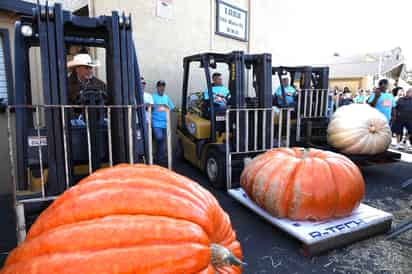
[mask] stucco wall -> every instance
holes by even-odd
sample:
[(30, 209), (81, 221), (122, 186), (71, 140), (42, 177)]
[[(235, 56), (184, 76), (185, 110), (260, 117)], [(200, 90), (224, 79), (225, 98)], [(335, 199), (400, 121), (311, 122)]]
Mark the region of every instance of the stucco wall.
[[(132, 14), (133, 26), (133, 36), (135, 43), (142, 73), (148, 82), (147, 91), (153, 91), (156, 80), (163, 79), (168, 83), (167, 91), (175, 103), (179, 105), (182, 82), (182, 60), (184, 56), (210, 51), (227, 52), (234, 50), (248, 51), (248, 43), (226, 38), (215, 34), (215, 0), (184, 0), (174, 1), (174, 10), (172, 19), (161, 18), (156, 16), (156, 0), (117, 1), (113, 0), (92, 0), (90, 7), (92, 15), (110, 14), (111, 10), (125, 11)], [(194, 91), (204, 89), (204, 76), (199, 72), (192, 77), (189, 88)], [(249, 0), (230, 0), (229, 2), (247, 10)], [(103, 74), (104, 70), (100, 68), (99, 75)], [(103, 59), (100, 53), (99, 58)]]
[(338, 87), (339, 87), (342, 91), (344, 87), (348, 87), (354, 94), (358, 89), (365, 89), (368, 87), (365, 85), (366, 81), (366, 77), (362, 78), (340, 78), (330, 79), (329, 84), (331, 88)]

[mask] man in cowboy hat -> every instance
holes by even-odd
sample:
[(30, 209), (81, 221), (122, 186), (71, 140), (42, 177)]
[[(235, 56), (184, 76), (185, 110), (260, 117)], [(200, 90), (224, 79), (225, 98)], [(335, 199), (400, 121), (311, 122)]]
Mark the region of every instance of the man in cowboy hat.
[(79, 104), (79, 96), (82, 90), (86, 90), (91, 89), (106, 92), (106, 84), (102, 81), (93, 75), (93, 68), (99, 66), (96, 62), (92, 60), (89, 54), (80, 53), (74, 56), (73, 60), (68, 62), (68, 68), (73, 70), (72, 71), (68, 78), (69, 104)]

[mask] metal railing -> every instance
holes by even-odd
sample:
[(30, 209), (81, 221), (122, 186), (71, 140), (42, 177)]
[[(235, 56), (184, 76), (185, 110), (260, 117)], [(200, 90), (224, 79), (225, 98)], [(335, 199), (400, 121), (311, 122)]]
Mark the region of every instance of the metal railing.
[[(303, 90), (298, 93), (298, 112), (302, 118), (319, 118), (326, 117), (328, 113), (329, 107), (329, 102), (328, 98), (329, 94), (329, 90), (325, 89), (306, 89), (308, 90)], [(302, 105), (303, 102), (303, 107)]]
[(300, 141), (301, 137), (301, 131), (302, 119), (323, 118), (328, 118), (333, 110), (330, 109), (334, 107), (329, 102), (329, 89), (305, 89), (307, 90), (302, 90), (298, 93), (296, 131), (296, 141)]
[[(28, 203), (43, 202), (55, 200), (58, 196), (46, 194), (47, 176), (47, 153), (42, 149), (48, 146), (47, 137), (44, 131), (48, 129), (44, 125), (43, 119), (45, 111), (58, 111), (61, 117), (61, 127), (63, 140), (65, 183), (64, 190), (68, 189), (71, 184), (69, 176), (69, 164), (71, 160), (68, 152), (71, 147), (69, 143), (72, 126), (67, 124), (69, 116), (76, 110), (84, 113), (83, 127), (86, 132), (88, 174), (92, 173), (92, 135), (90, 123), (91, 110), (99, 110), (104, 116), (104, 123), (103, 128), (106, 127), (107, 133), (107, 162), (103, 164), (106, 166), (113, 166), (112, 120), (113, 112), (122, 110), (127, 120), (127, 151), (125, 148), (128, 157), (129, 163), (135, 163), (139, 160), (135, 158), (135, 147), (139, 142), (138, 137), (141, 132), (133, 132), (134, 130), (138, 131), (138, 126), (133, 127), (133, 123), (146, 123), (148, 136), (147, 139), (148, 157), (143, 157), (143, 162), (150, 165), (153, 164), (153, 150), (154, 145), (152, 139), (152, 108), (147, 106), (146, 116), (147, 121), (139, 121), (136, 110), (140, 108), (146, 108), (146, 105), (122, 105), (100, 106), (58, 105), (16, 105), (7, 107), (8, 135), (9, 154), (11, 166), (11, 173), (15, 191), (14, 194), (18, 224), (17, 230), (19, 240), (23, 240), (25, 236), (24, 204)], [(29, 112), (33, 119), (32, 135), (28, 136), (28, 147), (32, 152), (37, 150), (36, 162), (38, 160), (38, 169), (40, 172), (40, 191), (36, 192), (38, 197), (34, 198), (17, 199), (18, 186), (16, 172), (17, 172), (16, 157), (15, 153), (18, 145), (16, 140), (14, 124), (11, 117), (18, 111), (25, 111)], [(172, 170), (172, 156), (171, 123), (170, 110), (165, 108), (167, 123), (166, 151), (168, 168)], [(80, 121), (77, 119), (69, 120), (72, 124)], [(145, 136), (140, 136), (141, 138), (145, 139)], [(142, 144), (147, 145), (144, 140)], [(29, 157), (27, 150), (27, 155), (22, 156)], [(30, 184), (26, 189), (29, 190)]]
[(233, 155), (252, 154), (262, 153), (276, 147), (289, 147), (290, 143), (291, 115), (293, 108), (243, 108), (241, 109), (228, 109), (226, 112), (226, 121), (225, 125), (226, 139), (225, 143), (226, 159), (226, 178), (227, 188), (230, 189), (232, 185), (232, 159)]

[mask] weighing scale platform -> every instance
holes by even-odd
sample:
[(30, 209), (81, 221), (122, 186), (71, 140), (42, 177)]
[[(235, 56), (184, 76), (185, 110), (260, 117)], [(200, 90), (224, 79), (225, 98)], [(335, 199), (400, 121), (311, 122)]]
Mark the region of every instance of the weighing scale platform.
[(350, 216), (343, 218), (319, 222), (299, 221), (294, 221), (286, 219), (275, 218), (251, 200), (242, 188), (235, 188), (228, 190), (229, 195), (275, 226), (302, 242), (304, 255), (309, 256), (315, 255), (331, 249), (343, 246), (353, 242), (386, 232), (391, 228), (392, 218), (391, 214), (366, 205), (362, 203)]

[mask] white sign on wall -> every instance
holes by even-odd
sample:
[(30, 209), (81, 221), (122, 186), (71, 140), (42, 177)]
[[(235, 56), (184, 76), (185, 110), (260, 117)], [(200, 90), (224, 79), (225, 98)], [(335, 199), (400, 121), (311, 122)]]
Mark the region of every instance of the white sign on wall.
[(157, 16), (160, 17), (170, 19), (173, 17), (173, 0), (157, 0)]
[(232, 5), (220, 0), (216, 0), (216, 34), (235, 39), (244, 41), (248, 41), (248, 35), (247, 31), (248, 25), (247, 11)]

